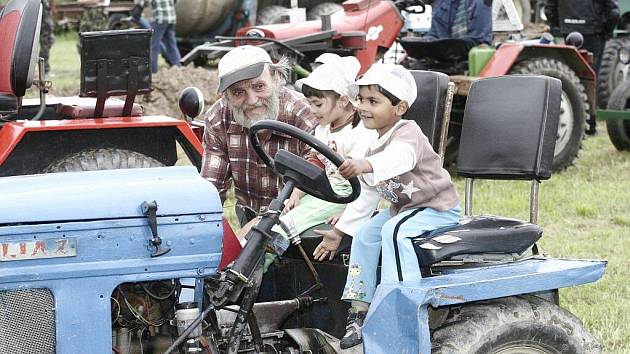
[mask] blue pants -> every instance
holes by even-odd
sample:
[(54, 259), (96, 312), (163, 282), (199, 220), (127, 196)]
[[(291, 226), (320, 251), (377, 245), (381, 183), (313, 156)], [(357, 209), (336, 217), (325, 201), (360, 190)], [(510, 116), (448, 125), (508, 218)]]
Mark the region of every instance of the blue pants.
[[(370, 303), (376, 289), (377, 269), (380, 254), (382, 256), (381, 267), (381, 283), (393, 283), (399, 281), (396, 255), (398, 251), (403, 280), (419, 279), (421, 278), (418, 260), (410, 239), (428, 231), (457, 224), (459, 220), (460, 209), (459, 205), (449, 210), (443, 212), (429, 208), (419, 211), (412, 209), (400, 213), (392, 218), (389, 210), (382, 211), (360, 227), (353, 239), (351, 249), (347, 280), (342, 297), (343, 300), (356, 300)], [(394, 231), (398, 225), (396, 247), (394, 241)], [(414, 216), (409, 216), (415, 212)]]
[(152, 72), (155, 73), (158, 71), (158, 57), (160, 53), (160, 45), (163, 39), (163, 37), (165, 41), (164, 45), (166, 50), (163, 54), (169, 63), (180, 67), (181, 56), (177, 46), (175, 35), (175, 24), (162, 24), (154, 22), (153, 21), (152, 26), (154, 32), (151, 39), (151, 64)]

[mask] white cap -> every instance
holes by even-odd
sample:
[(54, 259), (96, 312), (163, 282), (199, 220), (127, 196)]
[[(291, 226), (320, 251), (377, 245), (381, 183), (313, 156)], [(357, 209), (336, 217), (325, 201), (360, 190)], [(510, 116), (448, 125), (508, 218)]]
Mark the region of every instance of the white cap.
[(323, 53), (315, 59), (315, 63), (319, 63), (324, 64), (329, 62), (338, 60), (340, 57), (339, 55), (332, 53)]
[(297, 86), (301, 89), (302, 85), (307, 85), (317, 90), (328, 90), (333, 91), (343, 96), (347, 96), (353, 102), (359, 92), (350, 85), (353, 83), (360, 69), (361, 65), (357, 58), (352, 56), (342, 57), (332, 54), (337, 58), (330, 56), (325, 63), (317, 67), (307, 78), (301, 79), (296, 82)]
[(219, 84), (218, 91), (223, 92), (233, 84), (239, 81), (255, 78), (261, 75), (264, 69), (265, 65), (272, 62), (271, 58), (265, 50), (259, 47), (248, 45), (244, 45), (231, 50), (222, 57), (218, 64), (218, 70)]
[(414, 79), (412, 75), (407, 69), (400, 65), (394, 64), (383, 64), (377, 63), (372, 65), (368, 71), (358, 80), (352, 85), (357, 87), (367, 85), (378, 85), (399, 99), (407, 102), (411, 106), (414, 102), (417, 96), (417, 87)]

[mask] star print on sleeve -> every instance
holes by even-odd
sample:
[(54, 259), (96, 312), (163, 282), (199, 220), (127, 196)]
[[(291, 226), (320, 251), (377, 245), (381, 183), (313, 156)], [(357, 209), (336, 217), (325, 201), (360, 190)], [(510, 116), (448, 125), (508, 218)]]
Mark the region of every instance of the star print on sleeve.
[(413, 193), (420, 190), (421, 189), (417, 188), (413, 185), (413, 181), (411, 181), (407, 184), (401, 184), (402, 189), (402, 193), (406, 195), (410, 200)]

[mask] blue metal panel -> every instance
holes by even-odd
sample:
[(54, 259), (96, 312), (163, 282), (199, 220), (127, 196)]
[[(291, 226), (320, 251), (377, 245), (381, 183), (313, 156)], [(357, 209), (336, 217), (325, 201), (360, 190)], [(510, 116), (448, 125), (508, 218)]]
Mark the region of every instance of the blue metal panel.
[[(209, 182), (202, 178), (193, 166), (186, 167), (172, 167), (64, 173), (27, 176), (5, 177), (0, 179), (0, 224), (42, 222), (62, 220), (89, 220), (142, 216), (141, 202), (157, 200), (158, 204), (157, 215), (168, 215), (222, 213), (222, 204), (215, 187)], [(188, 190), (195, 193), (184, 193)]]
[[(34, 288), (49, 288), (53, 294), (55, 306), (57, 354), (91, 353), (112, 353), (110, 296), (117, 285), (121, 283), (180, 278), (199, 278), (216, 273), (221, 257), (223, 236), (221, 203), (215, 188), (197, 174), (194, 168), (170, 168), (88, 172), (0, 179), (0, 213), (4, 226), (0, 226), (0, 259), (9, 260), (0, 262), (0, 291)], [(20, 244), (39, 242), (43, 245), (55, 245), (58, 240), (72, 240), (76, 242), (76, 256), (11, 260), (16, 251), (21, 253)], [(154, 249), (150, 242), (152, 235), (147, 219), (140, 210), (141, 202), (156, 200), (158, 207), (157, 232), (170, 252), (158, 257), (150, 257)]]
[(415, 353), (430, 354), (431, 348), (428, 321), (428, 305), (435, 307), (510, 296), (579, 285), (596, 281), (603, 275), (606, 265), (605, 261), (572, 260), (564, 259), (532, 259), (525, 261), (502, 265), (457, 271), (449, 274), (413, 281), (379, 285), (370, 308), (363, 331), (365, 352), (370, 354), (385, 353)]

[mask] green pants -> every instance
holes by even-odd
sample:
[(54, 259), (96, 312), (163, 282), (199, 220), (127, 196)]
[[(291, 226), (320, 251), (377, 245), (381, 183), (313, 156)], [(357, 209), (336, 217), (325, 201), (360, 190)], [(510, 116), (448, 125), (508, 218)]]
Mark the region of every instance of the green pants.
[[(286, 215), (292, 218), (299, 234), (315, 226), (323, 224), (331, 217), (342, 212), (345, 208), (346, 204), (341, 204), (331, 203), (317, 198), (310, 195), (306, 195), (300, 199), (299, 205), (289, 211)], [(333, 190), (340, 195), (349, 195), (351, 192), (351, 187), (346, 184), (333, 186)], [(277, 255), (267, 253), (264, 268), (266, 271)], [(279, 225), (275, 225), (271, 230), (281, 234), (285, 237), (288, 237)]]

